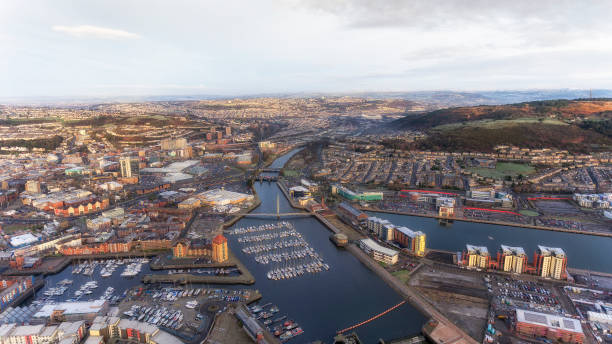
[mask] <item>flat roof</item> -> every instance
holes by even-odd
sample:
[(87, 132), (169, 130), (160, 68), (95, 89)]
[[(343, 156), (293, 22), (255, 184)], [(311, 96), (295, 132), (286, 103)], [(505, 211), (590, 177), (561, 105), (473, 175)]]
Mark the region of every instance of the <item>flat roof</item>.
[(170, 344), (181, 344), (185, 343), (174, 336), (164, 331), (161, 330), (152, 336), (153, 341), (157, 343)]
[(42, 332), (42, 331), (45, 326), (46, 325), (41, 324), (39, 325), (31, 325), (17, 326), (12, 333), (8, 334), (11, 336), (21, 336), (36, 335)]
[(395, 229), (408, 236), (412, 238), (414, 238), (418, 236), (422, 235), (425, 233), (418, 231), (414, 231), (404, 226), (399, 226), (401, 227), (395, 227)]
[(125, 319), (121, 319), (118, 325), (118, 327), (122, 329), (126, 329), (128, 328), (137, 330), (142, 333), (147, 333), (152, 334), (159, 329), (155, 326), (147, 323), (141, 322), (134, 320)]
[(33, 316), (36, 318), (50, 317), (54, 310), (63, 310), (65, 314), (78, 314), (97, 313), (104, 307), (107, 302), (104, 300), (97, 300), (93, 301), (64, 302), (61, 303), (45, 305)]
[(365, 238), (367, 239), (361, 239), (360, 241), (369, 247), (370, 249), (389, 256), (393, 256), (398, 254), (398, 252), (394, 250), (382, 246), (373, 240), (369, 238)]
[(583, 334), (582, 328), (580, 323), (578, 320), (549, 314), (530, 311), (520, 309), (516, 309), (517, 321), (541, 326), (545, 326), (549, 328), (559, 329), (571, 332)]
[(14, 328), (17, 326), (15, 323), (10, 323), (12, 324), (4, 324), (0, 326), (0, 338), (6, 338), (13, 329)]
[(14, 236), (10, 238), (10, 242), (11, 246), (16, 247), (21, 246), (35, 242), (39, 241), (39, 237), (33, 235), (33, 234), (29, 233), (25, 233), (20, 235)]

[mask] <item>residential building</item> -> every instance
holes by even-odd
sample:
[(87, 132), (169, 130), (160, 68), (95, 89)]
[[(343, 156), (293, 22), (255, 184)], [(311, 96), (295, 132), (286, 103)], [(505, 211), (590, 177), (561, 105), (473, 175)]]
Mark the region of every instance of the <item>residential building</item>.
[(503, 245), (502, 244), (500, 252), (501, 256), (501, 260), (499, 266), (500, 269), (506, 272), (511, 272), (520, 274), (524, 272), (527, 266), (527, 255), (522, 247), (514, 247)]
[(120, 164), (121, 176), (124, 178), (130, 178), (132, 177), (131, 158), (129, 157), (124, 157), (120, 159)]
[(35, 180), (30, 180), (25, 183), (25, 191), (31, 193), (41, 193), (41, 184), (39, 181)]
[(468, 244), (466, 247), (467, 251), (464, 252), (464, 256), (463, 260), (467, 267), (474, 268), (479, 268), (484, 269), (488, 268), (489, 264), (490, 256), (487, 247), (481, 246), (477, 246)]
[(426, 247), (426, 236), (423, 232), (419, 231), (414, 231), (404, 226), (400, 226), (398, 227), (394, 227), (393, 232), (393, 240), (399, 244), (403, 247), (408, 248), (414, 255), (422, 257), (425, 255)]
[(162, 139), (160, 143), (162, 151), (163, 150), (175, 150), (184, 149), (187, 144), (187, 140), (184, 138), (178, 138), (174, 139), (169, 138), (165, 139)]
[(367, 238), (359, 241), (359, 246), (363, 251), (369, 255), (375, 260), (391, 265), (397, 263), (399, 255), (397, 251), (384, 247), (377, 243), (371, 239)]
[(215, 262), (223, 262), (229, 260), (228, 253), (228, 246), (227, 239), (223, 235), (219, 234), (212, 241), (212, 257)]
[(203, 240), (178, 240), (173, 247), (173, 254), (174, 258), (189, 258), (207, 256), (212, 256), (212, 246)]
[(563, 249), (543, 246), (539, 245), (535, 256), (534, 263), (536, 266), (536, 272), (540, 277), (556, 279), (559, 280), (568, 278), (566, 270), (567, 264), (567, 258)]

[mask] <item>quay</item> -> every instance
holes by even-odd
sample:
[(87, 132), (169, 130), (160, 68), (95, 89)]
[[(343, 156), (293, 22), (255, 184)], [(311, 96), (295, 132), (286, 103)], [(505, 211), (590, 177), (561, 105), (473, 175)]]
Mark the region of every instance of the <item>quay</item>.
[(167, 283), (188, 284), (192, 283), (203, 284), (236, 284), (251, 285), (255, 283), (255, 279), (251, 276), (239, 275), (241, 276), (201, 276), (189, 274), (174, 274), (170, 275), (158, 274), (149, 274), (144, 276), (142, 280), (144, 284), (157, 283)]
[[(427, 324), (436, 323), (432, 331), (427, 331), (424, 325), (423, 332), (429, 337), (431, 341), (437, 344), (477, 344), (478, 342), (471, 337), (464, 331), (453, 323), (440, 312), (422, 296), (417, 292), (397, 279), (360, 249), (353, 242), (345, 247), (349, 251), (363, 264), (375, 273), (393, 289), (416, 308), (423, 314), (431, 319)], [(321, 215), (316, 213), (311, 213), (316, 218), (327, 228), (335, 234), (344, 233), (342, 231)], [(295, 203), (291, 198), (282, 182), (278, 182), (277, 184), (291, 205), (295, 207)], [(303, 208), (298, 206), (299, 209)]]
[(192, 283), (215, 284), (236, 284), (251, 285), (255, 283), (255, 278), (242, 262), (231, 251), (228, 251), (229, 257), (228, 261), (224, 263), (202, 263), (190, 264), (186, 263), (182, 264), (178, 263), (169, 265), (167, 264), (156, 265), (154, 269), (151, 263), (151, 270), (174, 269), (195, 268), (207, 268), (236, 267), (241, 275), (235, 276), (207, 276), (195, 275), (187, 273), (169, 274), (150, 274), (143, 276), (143, 283), (176, 283), (183, 284)]
[(72, 263), (76, 262), (92, 260), (117, 259), (126, 258), (131, 258), (152, 257), (157, 255), (161, 252), (157, 250), (155, 251), (136, 251), (116, 253), (66, 256), (49, 256), (44, 258), (45, 262), (39, 267), (32, 269), (23, 270), (9, 269), (3, 272), (3, 275), (16, 275), (20, 276), (27, 275), (51, 275), (59, 273)]

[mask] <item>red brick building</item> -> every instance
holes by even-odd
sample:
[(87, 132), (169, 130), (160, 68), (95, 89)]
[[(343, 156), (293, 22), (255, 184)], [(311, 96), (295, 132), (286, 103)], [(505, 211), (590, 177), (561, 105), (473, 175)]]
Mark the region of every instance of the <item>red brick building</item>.
[(585, 338), (580, 321), (573, 319), (549, 314), (517, 309), (516, 312), (516, 332), (521, 335), (532, 338), (544, 337), (554, 341), (560, 341), (566, 343), (575, 343), (582, 344)]

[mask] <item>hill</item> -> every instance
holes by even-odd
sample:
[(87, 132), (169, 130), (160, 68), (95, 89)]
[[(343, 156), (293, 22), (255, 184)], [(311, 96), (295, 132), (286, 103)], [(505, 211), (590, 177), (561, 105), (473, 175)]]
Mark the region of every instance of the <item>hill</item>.
[(415, 148), (452, 151), (492, 151), (495, 146), (503, 144), (529, 148), (537, 148), (548, 147), (580, 152), (608, 150), (612, 147), (612, 99), (597, 99), (593, 100), (558, 100), (538, 101), (507, 105), (460, 107), (438, 110), (419, 115), (407, 116), (392, 123), (395, 128), (423, 130), (428, 136), (414, 143)]

